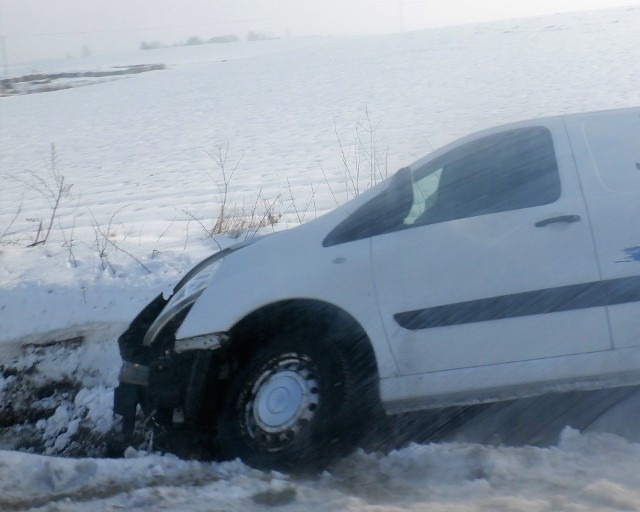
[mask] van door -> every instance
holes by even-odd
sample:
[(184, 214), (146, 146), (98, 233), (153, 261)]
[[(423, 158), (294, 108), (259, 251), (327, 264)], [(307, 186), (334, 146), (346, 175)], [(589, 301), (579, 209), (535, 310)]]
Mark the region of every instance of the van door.
[(603, 282), (607, 285), (608, 294), (604, 299), (609, 305), (608, 309), (614, 345), (618, 348), (640, 346), (640, 109), (628, 109), (567, 117), (566, 123), (576, 157), (581, 182), (588, 204)]
[(372, 238), (373, 271), (380, 311), (400, 375), (412, 375), (494, 365), (607, 350), (611, 348), (605, 308), (591, 306), (582, 296), (585, 286), (600, 279), (586, 210), (562, 120), (550, 121), (547, 126), (528, 126), (495, 133), (452, 147), (433, 158), (413, 164), (414, 204), (401, 226), (391, 232)]

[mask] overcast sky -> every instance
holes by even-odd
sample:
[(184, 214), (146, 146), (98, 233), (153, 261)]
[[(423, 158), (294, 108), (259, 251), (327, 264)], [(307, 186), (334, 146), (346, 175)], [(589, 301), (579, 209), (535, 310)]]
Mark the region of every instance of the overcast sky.
[(35, 60), (77, 57), (87, 52), (98, 54), (136, 50), (142, 41), (156, 41), (169, 45), (197, 36), (203, 39), (233, 33), (244, 40), (248, 31), (263, 32), (279, 37), (290, 36), (388, 33), (446, 25), (537, 15), (558, 12), (612, 7), (626, 5), (639, 5), (640, 1), (626, 0), (0, 0), (0, 59), (11, 64)]

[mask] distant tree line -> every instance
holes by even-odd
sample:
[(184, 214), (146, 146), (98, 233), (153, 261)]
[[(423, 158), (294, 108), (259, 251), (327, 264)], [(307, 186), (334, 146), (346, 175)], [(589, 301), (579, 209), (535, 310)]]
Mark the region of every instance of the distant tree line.
[[(172, 46), (190, 46), (206, 44), (211, 44), (237, 42), (241, 40), (238, 36), (230, 34), (227, 35), (212, 37), (207, 40), (204, 40), (196, 36), (192, 36), (188, 38), (183, 42), (176, 43), (172, 45), (165, 45), (156, 41), (144, 41), (140, 43), (140, 50), (149, 50)], [(270, 34), (261, 32), (249, 31), (246, 36), (246, 41), (256, 41), (274, 39), (275, 37)]]

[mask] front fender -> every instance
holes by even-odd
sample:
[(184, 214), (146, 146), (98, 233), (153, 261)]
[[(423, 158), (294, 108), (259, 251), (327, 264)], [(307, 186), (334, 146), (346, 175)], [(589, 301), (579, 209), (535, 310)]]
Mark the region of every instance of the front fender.
[(249, 314), (273, 303), (294, 299), (311, 299), (335, 305), (349, 314), (360, 324), (372, 343), (381, 377), (396, 375), (396, 371), (378, 311), (371, 273), (370, 239), (331, 247), (322, 247), (321, 240), (312, 240), (301, 231), (293, 230), (270, 238), (224, 258), (218, 272), (191, 309), (176, 334), (177, 340), (210, 334), (228, 332), (240, 321)]

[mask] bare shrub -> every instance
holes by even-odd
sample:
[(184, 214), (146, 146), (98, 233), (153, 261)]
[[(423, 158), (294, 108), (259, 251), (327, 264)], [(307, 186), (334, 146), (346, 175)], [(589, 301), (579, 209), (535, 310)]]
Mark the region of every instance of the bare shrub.
[(106, 226), (100, 225), (92, 214), (95, 241), (93, 247), (97, 252), (101, 262), (102, 271), (108, 271), (110, 274), (115, 275), (115, 270), (109, 258), (109, 256), (112, 250), (123, 253), (136, 262), (149, 274), (153, 273), (142, 261), (133, 254), (125, 249), (114, 240), (114, 233), (112, 229), (115, 217), (129, 205), (125, 205), (112, 214)]
[(229, 142), (217, 144), (214, 152), (207, 152), (214, 163), (221, 180), (210, 176), (216, 187), (219, 207), (218, 214), (213, 218), (207, 218), (199, 215), (200, 209), (193, 211), (186, 209), (180, 209), (188, 217), (185, 247), (188, 241), (190, 224), (194, 223), (201, 228), (206, 237), (214, 239), (216, 235), (226, 235), (237, 239), (243, 235), (247, 238), (254, 236), (260, 228), (276, 225), (280, 220), (282, 215), (278, 208), (282, 201), (279, 193), (273, 200), (264, 196), (261, 188), (253, 200), (249, 202), (245, 200), (238, 202), (233, 196), (231, 189), (234, 176), (242, 160), (244, 154), (234, 163), (229, 163)]
[[(347, 200), (358, 195), (388, 177), (388, 150), (380, 152), (378, 148), (378, 143), (376, 134), (379, 124), (372, 121), (367, 108), (365, 111), (365, 120), (356, 122), (354, 139), (348, 150), (343, 142), (334, 121), (334, 129), (338, 143), (343, 166)], [(323, 169), (324, 180), (329, 184)], [(336, 199), (335, 193), (331, 190), (332, 196)]]
[(305, 220), (306, 216), (312, 203), (314, 203), (315, 199), (315, 195), (319, 187), (320, 186), (311, 184), (311, 193), (309, 198), (304, 207), (298, 208), (297, 201), (293, 193), (291, 185), (287, 177), (287, 189), (289, 193), (289, 197), (288, 201), (295, 214), (297, 220), (301, 225)]
[(214, 224), (208, 235), (220, 234), (228, 230), (230, 208), (229, 201), (229, 189), (231, 181), (241, 162), (244, 156), (244, 152), (240, 157), (233, 167), (229, 170), (227, 160), (228, 162), (229, 143), (227, 142), (224, 144), (217, 144), (215, 153), (208, 153), (218, 168), (222, 176), (222, 183), (215, 181), (220, 198), (220, 208), (218, 216)]
[[(317, 214), (315, 200), (319, 185), (311, 185), (310, 194), (299, 201), (288, 178), (285, 191), (267, 197), (261, 189), (251, 198), (244, 197), (239, 200), (234, 189), (234, 180), (245, 153), (241, 153), (237, 160), (230, 158), (229, 142), (216, 144), (213, 151), (207, 153), (213, 163), (213, 172), (209, 175), (215, 187), (215, 201), (218, 205), (217, 215), (201, 215), (202, 207), (194, 209), (175, 209), (187, 215), (185, 249), (188, 242), (192, 224), (207, 237), (214, 240), (217, 235), (248, 238), (255, 236), (261, 228), (272, 227), (283, 221), (283, 217), (301, 224), (306, 221), (311, 211)], [(365, 109), (365, 120), (357, 122), (352, 142), (344, 143), (334, 121), (334, 129), (338, 144), (343, 178), (331, 182), (321, 165), (324, 180), (337, 206), (363, 192), (388, 176), (387, 150), (380, 151), (376, 133), (380, 123), (372, 120), (369, 112)], [(63, 228), (60, 211), (64, 211), (66, 216), (72, 215), (74, 210), (64, 209), (72, 197), (72, 187), (59, 167), (55, 145), (51, 144), (50, 158), (47, 163), (48, 173), (42, 176), (32, 171), (25, 171), (22, 177), (6, 176), (39, 194), (49, 205), (48, 213), (41, 219), (26, 219), (37, 224), (35, 240), (30, 237), (29, 247), (46, 244), (50, 240), (53, 226), (57, 222), (62, 238), (61, 246), (67, 250), (69, 266), (76, 267), (78, 263), (73, 250), (78, 246), (74, 238), (75, 216), (70, 227)], [(103, 270), (116, 273), (109, 258), (114, 252), (123, 252), (140, 264), (146, 271), (151, 272), (137, 257), (125, 249), (110, 235), (114, 219), (124, 207), (113, 214), (105, 227), (93, 219), (94, 240), (85, 244), (97, 251)], [(12, 229), (25, 208), (22, 201), (9, 223), (0, 233), (0, 245), (25, 244), (24, 233), (34, 227)], [(176, 219), (175, 217), (158, 239), (162, 239)], [(344, 185), (344, 192), (339, 190)]]
[(13, 226), (16, 220), (19, 216), (22, 211), (23, 205), (22, 200), (16, 211), (14, 215), (9, 222), (9, 223), (2, 233), (0, 235), (0, 245), (7, 245), (16, 242), (12, 238), (8, 238), (18, 233), (16, 231), (12, 231)]
[[(58, 167), (57, 156), (55, 145), (51, 143), (50, 156), (48, 164), (48, 174), (44, 177), (33, 171), (25, 171), (26, 177), (10, 177), (10, 178), (35, 191), (49, 203), (49, 213), (46, 219), (34, 219), (38, 224), (35, 240), (27, 246), (30, 247), (46, 244), (49, 239), (51, 232), (53, 226), (59, 216), (60, 209), (65, 205), (72, 196), (71, 192), (72, 184), (68, 183), (64, 175)], [(10, 229), (22, 208), (22, 204), (18, 212), (3, 235), (3, 237), (9, 234)]]
[(74, 253), (74, 243), (75, 217), (68, 238), (65, 231), (60, 225), (60, 232), (62, 236), (63, 240), (62, 245), (67, 251), (68, 256), (67, 259), (68, 265), (72, 268), (78, 268), (78, 263)]

